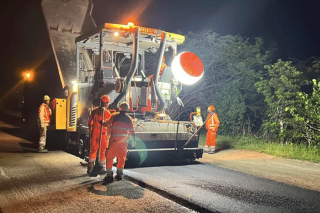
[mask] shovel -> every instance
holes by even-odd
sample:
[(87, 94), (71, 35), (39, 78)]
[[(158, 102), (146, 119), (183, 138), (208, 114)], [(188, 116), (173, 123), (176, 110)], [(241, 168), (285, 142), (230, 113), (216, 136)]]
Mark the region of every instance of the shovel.
[[(102, 135), (103, 124), (101, 122), (100, 134), (99, 141), (99, 145), (96, 157), (95, 165), (91, 173), (90, 173), (89, 177), (97, 177), (103, 167), (104, 166), (100, 165), (99, 159), (100, 157), (100, 151)], [(102, 121), (104, 121), (104, 112), (105, 108), (103, 106), (102, 108)]]

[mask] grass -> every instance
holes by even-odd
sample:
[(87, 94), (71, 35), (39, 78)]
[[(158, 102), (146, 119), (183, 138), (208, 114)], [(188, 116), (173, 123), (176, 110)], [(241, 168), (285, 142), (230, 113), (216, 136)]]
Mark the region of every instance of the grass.
[[(320, 149), (316, 147), (308, 147), (304, 145), (288, 144), (284, 145), (274, 142), (263, 140), (252, 136), (250, 137), (233, 137), (227, 136), (217, 135), (217, 142), (216, 147), (221, 150), (232, 148), (237, 149), (242, 149), (260, 152), (275, 156), (283, 157), (293, 159), (303, 160), (310, 161), (316, 163), (320, 163)], [(206, 135), (201, 133), (200, 138), (200, 145), (203, 146), (205, 145)]]

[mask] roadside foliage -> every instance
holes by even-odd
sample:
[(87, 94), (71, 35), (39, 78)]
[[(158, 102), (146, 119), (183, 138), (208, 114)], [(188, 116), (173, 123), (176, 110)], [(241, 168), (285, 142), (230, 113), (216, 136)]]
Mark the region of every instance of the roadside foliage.
[(199, 105), (203, 110), (204, 116), (206, 116), (206, 110), (209, 104), (214, 105), (221, 121), (219, 132), (223, 134), (230, 134), (234, 135), (250, 133), (252, 129), (257, 128), (261, 122), (262, 108), (261, 96), (254, 87), (255, 82), (260, 79), (263, 66), (268, 62), (270, 53), (262, 49), (263, 42), (259, 37), (252, 41), (247, 38), (229, 35), (221, 36), (210, 31), (205, 31), (197, 34), (189, 33), (183, 48), (193, 52), (201, 58), (204, 64), (205, 73), (202, 79), (196, 85), (190, 86), (183, 85), (182, 91), (179, 95), (185, 105), (181, 112), (187, 116)]
[[(251, 39), (239, 36), (228, 35), (222, 36), (210, 31), (204, 31), (199, 33), (189, 33), (182, 48), (196, 53), (202, 60), (204, 64), (205, 73), (202, 79), (195, 85), (190, 86), (182, 85), (183, 89), (179, 95), (185, 105), (181, 109), (181, 120), (188, 120), (190, 113), (195, 111), (196, 106), (201, 106), (203, 118), (205, 118), (208, 105), (214, 105), (219, 116), (220, 124), (218, 135), (239, 136), (258, 136), (264, 139), (282, 144), (295, 144), (306, 145), (311, 148), (319, 149), (320, 145), (320, 80), (319, 76), (320, 68), (320, 60), (315, 57), (306, 62), (296, 60), (286, 61), (279, 59), (272, 64), (273, 50), (265, 50), (262, 38)], [(173, 114), (174, 119), (178, 119), (178, 109)]]

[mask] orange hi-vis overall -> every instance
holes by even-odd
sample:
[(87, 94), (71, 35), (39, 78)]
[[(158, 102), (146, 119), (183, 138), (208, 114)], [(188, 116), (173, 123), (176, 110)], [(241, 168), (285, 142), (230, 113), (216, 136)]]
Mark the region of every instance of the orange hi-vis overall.
[(110, 142), (110, 146), (106, 154), (107, 161), (106, 166), (107, 170), (112, 168), (113, 164), (113, 160), (116, 156), (118, 157), (118, 161), (117, 168), (119, 169), (123, 169), (124, 167), (127, 154), (127, 139), (130, 133), (131, 135), (135, 134), (132, 118), (123, 111), (121, 111), (120, 114), (113, 116), (110, 121), (112, 124)]
[[(90, 147), (89, 162), (94, 162), (96, 159), (97, 152), (99, 147), (100, 134), (101, 130), (101, 122), (103, 118), (102, 116), (103, 110), (102, 106), (98, 108), (95, 108), (92, 112), (89, 118), (89, 124), (88, 124), (91, 136), (90, 141)], [(108, 133), (107, 129), (107, 125), (108, 124), (104, 123), (102, 129), (101, 143), (100, 150), (99, 160), (101, 165), (104, 165), (106, 161), (106, 154), (105, 156), (106, 149), (109, 143), (109, 139), (110, 135)], [(104, 122), (109, 119), (110, 119), (111, 115), (110, 111), (108, 110), (104, 110), (104, 118), (103, 122)]]
[[(215, 147), (216, 143), (216, 133), (218, 129), (220, 122), (217, 113), (209, 113), (207, 117), (206, 127), (207, 131), (206, 146), (208, 146)], [(212, 116), (211, 117), (211, 118), (208, 117)]]
[(50, 115), (52, 114), (51, 110), (48, 105), (47, 105), (44, 103), (42, 103), (39, 108), (38, 111), (38, 124), (40, 133), (39, 142), (39, 148), (43, 148), (46, 146), (47, 128), (50, 124)]
[(48, 126), (50, 124), (50, 120), (51, 110), (45, 103), (42, 103), (39, 108), (38, 111), (38, 117), (39, 121), (38, 119), (39, 125), (41, 127)]

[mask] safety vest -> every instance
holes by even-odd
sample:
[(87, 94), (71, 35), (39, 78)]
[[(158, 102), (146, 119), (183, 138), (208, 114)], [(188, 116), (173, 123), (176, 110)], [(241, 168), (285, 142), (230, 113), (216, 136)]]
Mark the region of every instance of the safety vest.
[(120, 112), (120, 114), (116, 115), (113, 117), (112, 118), (111, 137), (110, 140), (123, 141), (125, 141), (127, 138), (129, 134), (135, 134), (134, 126), (133, 125), (133, 121), (131, 117), (124, 112)]
[(50, 124), (50, 120), (51, 110), (48, 105), (47, 105), (44, 103), (42, 103), (39, 108), (38, 111), (38, 117), (41, 123), (41, 124), (49, 126), (48, 125)]
[[(100, 132), (101, 126), (100, 122), (103, 120), (102, 111), (103, 109), (100, 107), (96, 108), (95, 108), (90, 115), (89, 119), (89, 123), (88, 124), (90, 132), (93, 130), (99, 130)], [(109, 110), (104, 110), (104, 118), (103, 122), (107, 121), (111, 116), (111, 114)], [(107, 129), (107, 124), (104, 124), (102, 128), (102, 133), (106, 133)]]
[[(207, 130), (212, 129), (218, 130), (217, 129), (220, 123), (217, 113), (215, 113), (211, 116), (211, 115), (210, 112), (207, 116), (207, 117), (206, 128)], [(212, 117), (209, 119), (207, 118), (211, 117), (210, 116)]]

